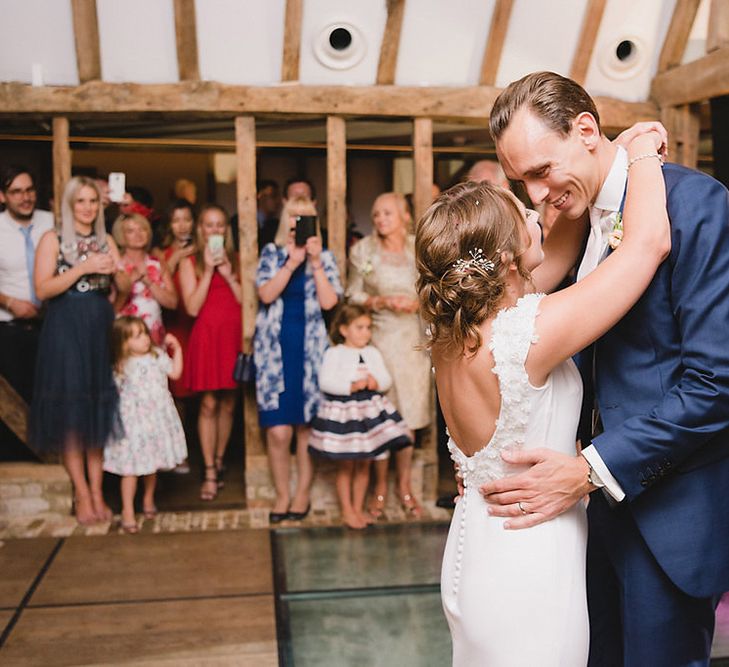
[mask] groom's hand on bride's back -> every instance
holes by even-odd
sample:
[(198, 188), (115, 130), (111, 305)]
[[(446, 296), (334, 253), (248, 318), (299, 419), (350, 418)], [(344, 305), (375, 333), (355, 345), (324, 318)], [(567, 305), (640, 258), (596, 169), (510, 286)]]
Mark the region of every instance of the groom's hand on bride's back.
[(531, 465), (529, 469), (516, 475), (489, 482), (481, 486), (480, 490), (489, 506), (489, 515), (508, 518), (504, 525), (505, 529), (516, 529), (527, 528), (547, 521), (566, 511), (595, 488), (588, 481), (589, 466), (582, 456), (570, 456), (544, 448), (540, 449), (506, 451), (502, 452), (502, 458), (509, 463), (517, 465)]

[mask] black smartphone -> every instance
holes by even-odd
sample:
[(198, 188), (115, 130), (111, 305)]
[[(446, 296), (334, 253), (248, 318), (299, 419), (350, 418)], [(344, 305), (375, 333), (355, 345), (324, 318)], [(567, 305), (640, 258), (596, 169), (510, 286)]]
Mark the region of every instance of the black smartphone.
[(313, 215), (302, 215), (296, 217), (295, 241), (295, 245), (301, 247), (305, 245), (308, 238), (316, 236), (316, 228), (317, 216)]

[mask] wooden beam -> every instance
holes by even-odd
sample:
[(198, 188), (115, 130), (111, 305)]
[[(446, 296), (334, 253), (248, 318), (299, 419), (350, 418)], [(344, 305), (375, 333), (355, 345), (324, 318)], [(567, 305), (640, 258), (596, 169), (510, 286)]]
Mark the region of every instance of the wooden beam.
[[(77, 87), (37, 87), (14, 82), (0, 83), (0, 117), (17, 117), (26, 113), (47, 118), (56, 114), (86, 117), (157, 114), (167, 117), (208, 118), (255, 114), (262, 115), (380, 116), (406, 118), (418, 117), (466, 122), (485, 127), (494, 102), (501, 89), (488, 86), (446, 87), (356, 86), (313, 86), (291, 85), (260, 87), (239, 86), (200, 81), (171, 84), (146, 84), (90, 82)], [(595, 99), (604, 128), (623, 129), (640, 120), (656, 119), (660, 112), (653, 102), (627, 102), (611, 98), (599, 98)]]
[(653, 80), (651, 88), (651, 96), (660, 107), (675, 106), (693, 103), (729, 94), (729, 47), (724, 47), (714, 51), (700, 59), (677, 67), (662, 74), (657, 75)]
[(662, 47), (657, 70), (659, 74), (679, 65), (683, 57), (689, 37), (701, 0), (677, 0), (668, 30)]
[(432, 201), (433, 167), (432, 136), (432, 120), (427, 118), (416, 118), (414, 122), (413, 142), (414, 156), (414, 167), (415, 177), (413, 203), (415, 222), (421, 217)]
[[(243, 299), (241, 306), (242, 316), (242, 350), (248, 354), (252, 353), (255, 322), (258, 306), (258, 299), (255, 283), (255, 276), (258, 260), (258, 234), (256, 196), (256, 170), (255, 119), (249, 115), (235, 118), (236, 161), (237, 165), (237, 204), (239, 239), (239, 260)], [(255, 383), (252, 382), (243, 387), (243, 414), (246, 460), (253, 456), (265, 454), (260, 431), (255, 393)]]
[(495, 82), (508, 28), (514, 0), (496, 0), (481, 67), (480, 85), (493, 85)]
[(377, 84), (384, 85), (394, 85), (396, 67), (405, 5), (405, 0), (387, 0), (387, 20), (380, 51), (377, 75)]
[(707, 53), (723, 47), (729, 46), (729, 0), (711, 0), (708, 29), (706, 44), (706, 49)]
[(27, 439), (28, 417), (29, 411), (28, 406), (23, 399), (6, 379), (4, 376), (0, 375), (0, 418), (17, 437), (22, 442), (27, 445)]
[(84, 83), (88, 81), (101, 79), (101, 72), (99, 38), (96, 0), (72, 0), (71, 4), (72, 10), (75, 44), (77, 63), (80, 83)]
[(299, 70), (301, 41), (302, 19), (302, 0), (286, 0), (285, 22), (283, 46), (282, 71), (281, 78), (282, 82), (299, 80)]
[(346, 189), (346, 124), (343, 118), (330, 115), (327, 119), (327, 225), (329, 250), (333, 253), (337, 263), (343, 285), (346, 285), (346, 248), (347, 226)]
[(179, 80), (200, 80), (199, 71), (195, 6), (194, 0), (174, 0), (174, 8), (176, 39), (176, 46), (179, 76)]
[(606, 0), (589, 0), (583, 19), (580, 35), (572, 62), (569, 76), (582, 85), (585, 81), (602, 19), (606, 5)]
[(700, 119), (699, 104), (685, 105), (677, 107), (667, 107), (662, 110), (661, 120), (668, 131), (669, 141), (669, 159), (673, 162), (692, 168), (696, 168), (698, 160), (698, 155), (700, 131)]
[(54, 117), (52, 122), (53, 140), (52, 156), (53, 166), (53, 210), (56, 221), (61, 219), (61, 207), (64, 190), (71, 177), (71, 153), (69, 141), (69, 120), (64, 117)]

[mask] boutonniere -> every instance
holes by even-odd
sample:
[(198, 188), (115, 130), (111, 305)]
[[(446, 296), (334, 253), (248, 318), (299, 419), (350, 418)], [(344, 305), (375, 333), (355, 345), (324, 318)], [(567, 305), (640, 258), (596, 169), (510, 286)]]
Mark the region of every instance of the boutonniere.
[(611, 249), (614, 250), (620, 245), (623, 237), (623, 229), (622, 216), (621, 212), (617, 212), (613, 225), (608, 238), (608, 243)]
[(374, 269), (373, 264), (371, 258), (367, 258), (360, 270), (363, 277), (365, 277), (372, 273), (373, 269)]

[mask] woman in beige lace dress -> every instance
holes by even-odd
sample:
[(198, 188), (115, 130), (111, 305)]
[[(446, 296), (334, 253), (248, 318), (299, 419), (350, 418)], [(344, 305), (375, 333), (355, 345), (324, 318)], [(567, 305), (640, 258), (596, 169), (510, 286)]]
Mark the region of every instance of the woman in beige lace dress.
[[(395, 404), (407, 425), (414, 441), (414, 431), (428, 425), (430, 420), (430, 363), (428, 355), (422, 350), (416, 348), (423, 342), (423, 329), (418, 313), (418, 303), (414, 285), (417, 277), (414, 253), (414, 238), (408, 231), (410, 217), (404, 197), (396, 193), (384, 193), (375, 200), (372, 210), (374, 233), (358, 242), (350, 252), (350, 282), (347, 294), (349, 301), (367, 305), (373, 312), (373, 344), (379, 349), (393, 378), (393, 387), (387, 395)], [(413, 516), (420, 516), (421, 509), (411, 490), (411, 468), (413, 448), (408, 447), (396, 453), (399, 499), (404, 509)], [(376, 476), (374, 497), (370, 506), (370, 513), (376, 518), (382, 515), (385, 505), (388, 462), (386, 458), (375, 463)]]

